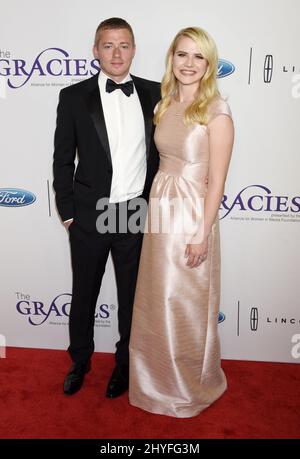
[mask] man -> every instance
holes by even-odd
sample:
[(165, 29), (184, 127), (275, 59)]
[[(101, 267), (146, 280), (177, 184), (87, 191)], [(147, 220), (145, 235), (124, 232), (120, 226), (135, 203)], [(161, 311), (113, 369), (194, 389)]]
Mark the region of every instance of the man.
[[(133, 199), (139, 196), (147, 199), (153, 179), (158, 167), (158, 154), (153, 141), (153, 110), (160, 97), (160, 84), (129, 75), (129, 70), (135, 54), (135, 43), (132, 28), (124, 19), (111, 18), (102, 22), (97, 28), (93, 51), (94, 57), (100, 60), (101, 72), (91, 78), (62, 90), (57, 111), (57, 125), (55, 133), (54, 170), (54, 186), (58, 211), (65, 226), (69, 229), (73, 275), (73, 287), (69, 326), (70, 340), (69, 351), (73, 364), (64, 381), (64, 393), (70, 395), (76, 393), (82, 386), (85, 375), (90, 369), (92, 354), (94, 350), (94, 322), (95, 308), (107, 259), (110, 251), (114, 263), (118, 296), (118, 322), (120, 338), (116, 346), (116, 365), (106, 390), (106, 396), (113, 399), (128, 390), (129, 354), (128, 348), (134, 296), (142, 238), (142, 234), (119, 231), (100, 234), (95, 227), (98, 214), (95, 203), (101, 198), (109, 198), (109, 202), (115, 205), (117, 211), (122, 206), (128, 208)], [(75, 171), (76, 150), (78, 157), (78, 163)]]

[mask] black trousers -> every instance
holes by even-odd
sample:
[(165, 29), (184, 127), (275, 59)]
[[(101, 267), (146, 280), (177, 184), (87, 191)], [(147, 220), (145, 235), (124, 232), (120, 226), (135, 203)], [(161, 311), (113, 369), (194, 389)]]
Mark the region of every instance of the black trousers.
[[(118, 327), (120, 339), (116, 344), (116, 364), (121, 366), (129, 364), (129, 344), (132, 313), (139, 261), (142, 243), (142, 232), (135, 234), (128, 232), (122, 233), (118, 232), (102, 234), (96, 233), (84, 233), (74, 220), (69, 229), (73, 278), (72, 299), (69, 322), (70, 344), (68, 350), (74, 363), (83, 362), (90, 358), (94, 350), (94, 321), (96, 304), (109, 252), (111, 253), (115, 271), (118, 301)], [(127, 205), (129, 201), (121, 204)], [(131, 211), (127, 216), (130, 217)]]

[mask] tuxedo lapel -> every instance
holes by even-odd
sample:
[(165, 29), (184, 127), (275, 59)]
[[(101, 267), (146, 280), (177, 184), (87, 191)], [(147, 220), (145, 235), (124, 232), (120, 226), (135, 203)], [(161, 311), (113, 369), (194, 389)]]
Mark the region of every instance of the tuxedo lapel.
[(144, 118), (145, 130), (146, 152), (147, 159), (149, 158), (150, 148), (150, 143), (152, 131), (153, 123), (153, 111), (149, 91), (146, 90), (133, 75), (131, 75), (140, 101), (143, 113)]
[(88, 109), (101, 143), (104, 150), (107, 156), (109, 163), (112, 164), (111, 154), (110, 150), (108, 137), (105, 122), (100, 93), (98, 83), (98, 74), (91, 78), (90, 81), (89, 90), (87, 96), (87, 103)]
[[(108, 136), (106, 128), (100, 93), (98, 83), (98, 74), (90, 79), (87, 95), (87, 107), (98, 135), (99, 139), (106, 154), (109, 162), (112, 166), (111, 152), (110, 151)], [(131, 75), (141, 104), (144, 118), (146, 149), (146, 157), (149, 158), (150, 148), (150, 143), (153, 125), (153, 111), (149, 91), (145, 89), (135, 77)]]

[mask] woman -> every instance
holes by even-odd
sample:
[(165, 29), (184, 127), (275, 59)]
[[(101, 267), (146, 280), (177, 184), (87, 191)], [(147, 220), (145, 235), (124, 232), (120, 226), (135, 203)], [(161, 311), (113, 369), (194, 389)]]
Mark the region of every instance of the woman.
[[(135, 299), (130, 346), (130, 380), (129, 399), (131, 404), (151, 412), (177, 417), (190, 417), (196, 415), (221, 396), (226, 389), (226, 378), (221, 368), (219, 341), (217, 330), (220, 289), (220, 260), (218, 210), (221, 202), (233, 144), (233, 126), (230, 109), (219, 93), (216, 80), (218, 63), (217, 51), (213, 40), (203, 29), (191, 27), (182, 30), (175, 36), (167, 55), (167, 67), (162, 83), (162, 98), (155, 111), (155, 141), (160, 154), (160, 167), (152, 185), (148, 213), (148, 231), (144, 237)], [(190, 219), (181, 231), (177, 230), (187, 207), (196, 218)], [(185, 204), (173, 207), (174, 200)], [(162, 225), (169, 227), (169, 231), (162, 230)]]

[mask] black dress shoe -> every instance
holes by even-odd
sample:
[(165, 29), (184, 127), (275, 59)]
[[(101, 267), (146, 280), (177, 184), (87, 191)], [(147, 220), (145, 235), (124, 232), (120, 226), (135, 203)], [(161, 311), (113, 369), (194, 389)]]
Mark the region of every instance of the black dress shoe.
[(129, 386), (129, 367), (127, 366), (117, 366), (114, 370), (111, 377), (107, 387), (106, 393), (106, 397), (109, 398), (115, 398), (121, 395), (127, 391)]
[(73, 364), (64, 381), (64, 386), (63, 390), (65, 395), (72, 395), (80, 390), (84, 381), (85, 374), (89, 372), (91, 367), (90, 359), (89, 361), (82, 363), (75, 363)]

